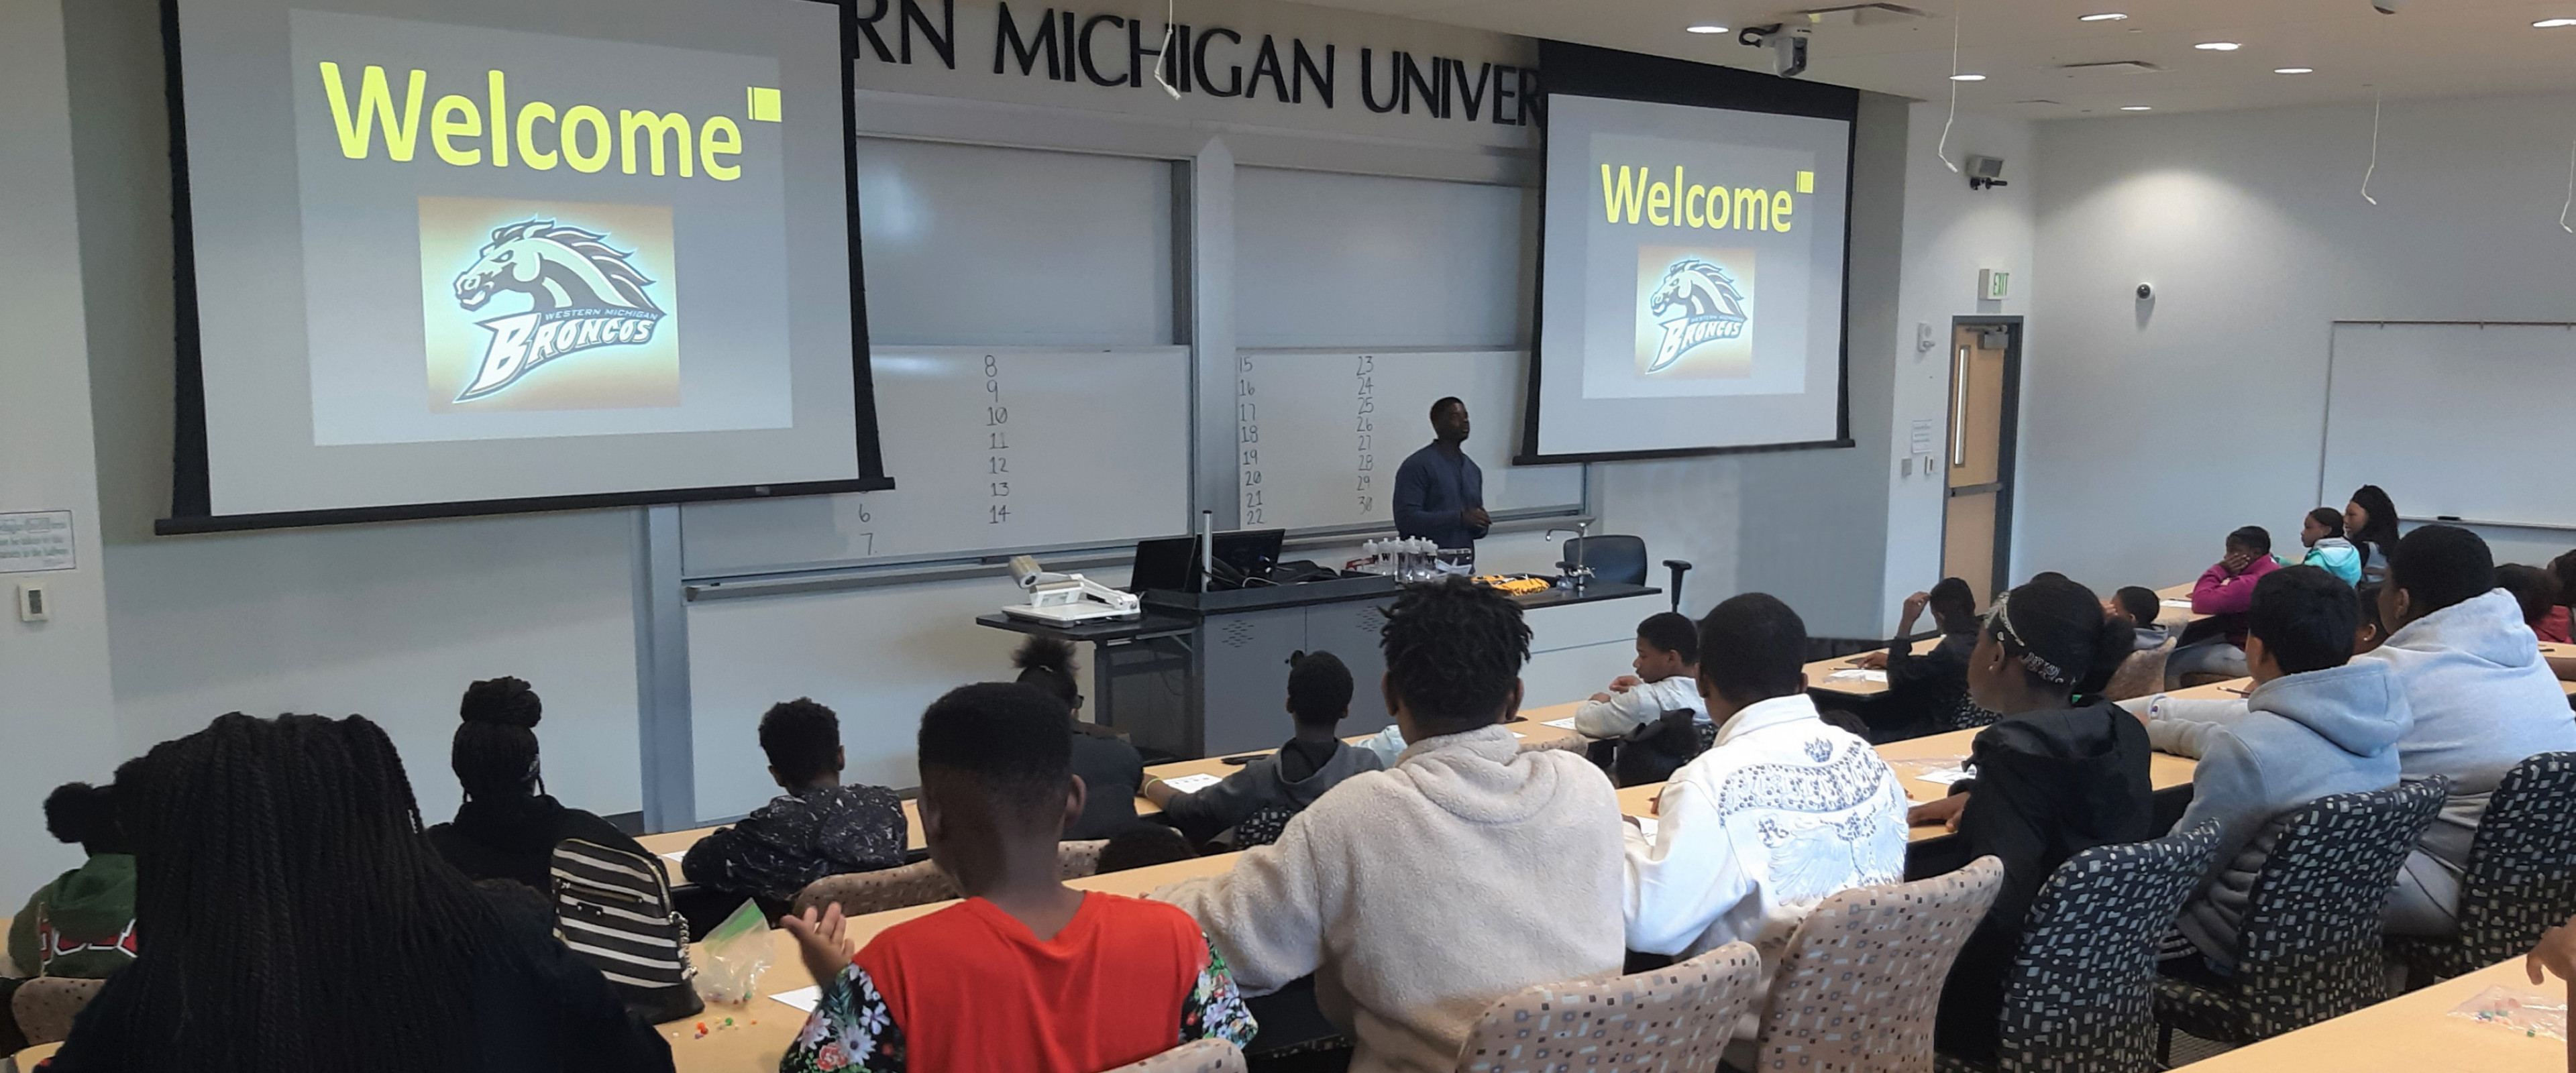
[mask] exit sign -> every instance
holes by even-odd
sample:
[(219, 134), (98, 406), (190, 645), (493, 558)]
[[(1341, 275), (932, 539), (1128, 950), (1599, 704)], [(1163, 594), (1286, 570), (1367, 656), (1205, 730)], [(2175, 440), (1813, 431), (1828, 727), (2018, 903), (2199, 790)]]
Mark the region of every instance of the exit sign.
[(1999, 300), (2009, 297), (2011, 276), (2008, 271), (1993, 269), (1980, 269), (1978, 273), (1978, 284), (1979, 298), (1987, 300)]

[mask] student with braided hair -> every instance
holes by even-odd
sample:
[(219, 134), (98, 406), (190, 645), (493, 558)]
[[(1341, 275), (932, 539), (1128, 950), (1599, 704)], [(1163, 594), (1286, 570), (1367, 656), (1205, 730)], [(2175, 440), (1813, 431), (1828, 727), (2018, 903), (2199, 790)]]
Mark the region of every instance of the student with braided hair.
[(1077, 681), (1073, 644), (1060, 639), (1031, 635), (1012, 657), (1019, 671), (1015, 682), (1035, 688), (1065, 706), (1072, 751), (1072, 770), (1089, 788), (1084, 811), (1063, 833), (1066, 840), (1109, 839), (1140, 824), (1133, 802), (1146, 783), (1142, 755), (1127, 741), (1086, 733), (1077, 722), (1084, 699)]
[(55, 1073), (183, 1067), (201, 1073), (521, 1073), (664, 1071), (673, 1066), (666, 1041), (631, 1019), (606, 980), (554, 938), (545, 905), (517, 884), (474, 884), (442, 859), (424, 835), (412, 789), (391, 741), (363, 717), (284, 716), (261, 720), (237, 713), (218, 718), (205, 730), (162, 744), (120, 770), (114, 794), (137, 861), (138, 957), (106, 982), (50, 1065)]
[(527, 682), (512, 676), (474, 682), (465, 693), (459, 709), (462, 720), (452, 739), (451, 765), (466, 795), (453, 821), (430, 828), (426, 835), (448, 861), (473, 880), (512, 879), (542, 893), (551, 889), (550, 858), (557, 844), (575, 839), (651, 858), (635, 840), (596, 814), (564, 806), (543, 791), (538, 744), (533, 730), (542, 716), (542, 702)]
[(2138, 720), (2098, 695), (2135, 644), (2127, 621), (2106, 616), (2096, 594), (2079, 584), (2061, 577), (2034, 579), (1999, 600), (1968, 659), (1967, 680), (1970, 697), (2000, 718), (1974, 738), (1970, 763), (1977, 777), (1954, 784), (1950, 797), (1912, 809), (1912, 823), (1948, 822), (1957, 830), (1965, 859), (1996, 855), (2006, 870), (1996, 902), (1961, 951), (1942, 993), (1935, 1041), (1942, 1052), (1978, 1060), (1995, 1052), (2003, 987), (2029, 908), (2042, 884), (2069, 856), (2096, 845), (2148, 839), (2152, 820), (2149, 735)]

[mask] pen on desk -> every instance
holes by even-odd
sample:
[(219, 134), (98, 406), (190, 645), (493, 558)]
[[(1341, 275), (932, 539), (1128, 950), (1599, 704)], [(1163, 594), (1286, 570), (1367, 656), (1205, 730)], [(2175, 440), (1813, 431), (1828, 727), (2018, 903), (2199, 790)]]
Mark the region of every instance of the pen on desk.
[(2220, 691), (2239, 696), (2250, 696), (2250, 691), (2245, 689), (2229, 686), (2222, 686)]

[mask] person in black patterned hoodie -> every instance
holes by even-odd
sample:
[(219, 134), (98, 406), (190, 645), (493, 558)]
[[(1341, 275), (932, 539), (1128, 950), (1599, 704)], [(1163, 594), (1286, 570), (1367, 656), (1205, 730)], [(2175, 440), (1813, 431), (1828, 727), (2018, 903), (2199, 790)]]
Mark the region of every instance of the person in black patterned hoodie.
[(774, 705), (759, 721), (759, 738), (773, 778), (786, 792), (733, 825), (708, 835), (689, 850), (681, 863), (693, 883), (720, 891), (751, 895), (777, 903), (789, 902), (805, 886), (826, 876), (891, 868), (903, 863), (907, 846), (906, 824), (897, 793), (884, 787), (840, 782), (845, 761), (836, 713), (811, 699), (802, 698)]

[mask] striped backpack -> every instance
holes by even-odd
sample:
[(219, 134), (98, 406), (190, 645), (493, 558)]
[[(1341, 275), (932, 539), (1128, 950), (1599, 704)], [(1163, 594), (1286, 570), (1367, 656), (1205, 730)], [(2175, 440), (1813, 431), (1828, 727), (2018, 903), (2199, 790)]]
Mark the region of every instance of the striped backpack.
[(695, 1015), (705, 1008), (694, 990), (685, 919), (674, 909), (667, 881), (658, 862), (645, 855), (570, 838), (556, 846), (550, 862), (557, 934), (577, 957), (601, 971), (630, 1010), (650, 1023), (660, 1023)]

